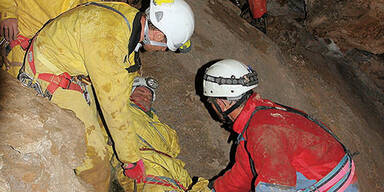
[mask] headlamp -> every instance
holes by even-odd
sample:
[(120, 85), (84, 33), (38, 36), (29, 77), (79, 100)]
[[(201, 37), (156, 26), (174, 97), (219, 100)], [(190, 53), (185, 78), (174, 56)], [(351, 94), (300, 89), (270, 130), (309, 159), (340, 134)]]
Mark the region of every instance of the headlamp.
[(146, 79), (145, 77), (146, 84), (147, 86), (152, 88), (153, 89), (157, 89), (159, 85), (157, 80), (151, 77), (147, 77)]
[(153, 98), (152, 101), (156, 100), (155, 99), (155, 90), (158, 88), (159, 84), (157, 80), (151, 77), (143, 77), (137, 76), (139, 77), (135, 77), (132, 86), (132, 92), (134, 91), (136, 87), (142, 86), (146, 87), (151, 90), (153, 94)]
[(249, 86), (256, 85), (258, 84), (258, 80), (257, 73), (253, 71), (252, 72), (247, 74), (242, 77), (238, 78), (235, 78), (233, 75), (231, 78), (217, 77), (212, 76), (207, 74), (204, 74), (204, 80), (211, 82), (216, 83), (220, 85), (236, 85)]

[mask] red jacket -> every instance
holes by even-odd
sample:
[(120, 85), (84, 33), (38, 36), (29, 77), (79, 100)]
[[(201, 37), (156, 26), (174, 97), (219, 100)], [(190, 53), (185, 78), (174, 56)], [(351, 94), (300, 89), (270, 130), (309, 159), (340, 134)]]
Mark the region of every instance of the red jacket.
[[(269, 109), (256, 112), (243, 136), (247, 143), (247, 147), (255, 166), (256, 171), (258, 175), (253, 186), (257, 186), (260, 182), (277, 185), (296, 187), (296, 176), (297, 172), (301, 173), (307, 178), (311, 180), (319, 180), (329, 173), (339, 162), (344, 157), (345, 153), (342, 147), (334, 138), (315, 123), (298, 114), (274, 109)], [(235, 159), (235, 163), (232, 168), (214, 182), (214, 187), (217, 192), (221, 192), (225, 191), (232, 192), (240, 191), (243, 192), (250, 191), (253, 175), (251, 171), (249, 157), (245, 149), (244, 140), (238, 144)], [(249, 99), (238, 117), (235, 121), (233, 126), (233, 130), (238, 133), (242, 132), (256, 106), (270, 106), (281, 107), (268, 100), (262, 99), (259, 95), (253, 94)]]

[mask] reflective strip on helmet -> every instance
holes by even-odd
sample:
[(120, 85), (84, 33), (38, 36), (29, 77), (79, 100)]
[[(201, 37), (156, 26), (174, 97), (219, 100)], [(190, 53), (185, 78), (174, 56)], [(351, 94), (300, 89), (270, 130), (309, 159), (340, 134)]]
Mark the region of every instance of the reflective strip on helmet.
[(220, 85), (239, 85), (248, 86), (257, 85), (258, 83), (258, 79), (256, 71), (251, 73), (249, 73), (240, 78), (230, 77), (232, 78), (216, 77), (206, 74), (204, 74), (204, 80), (211, 82), (216, 83)]

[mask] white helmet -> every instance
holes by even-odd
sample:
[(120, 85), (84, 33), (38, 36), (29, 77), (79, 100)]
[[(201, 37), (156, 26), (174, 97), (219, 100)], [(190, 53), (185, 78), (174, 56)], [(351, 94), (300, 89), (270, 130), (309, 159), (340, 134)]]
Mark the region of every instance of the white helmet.
[(194, 16), (192, 10), (188, 4), (183, 0), (151, 0), (149, 10), (149, 19), (155, 27), (164, 33), (167, 39), (167, 46), (171, 51), (175, 51), (182, 46), (189, 40), (193, 33), (194, 29)]
[(133, 82), (132, 84), (132, 88), (131, 93), (138, 87), (143, 86), (149, 89), (152, 93), (152, 102), (155, 101), (156, 97), (156, 89), (157, 89), (159, 85), (157, 80), (151, 77), (144, 77), (138, 76), (136, 77), (135, 77)]
[(258, 83), (257, 73), (242, 63), (238, 61), (230, 59), (226, 59), (218, 62), (207, 68), (204, 75), (203, 86), (203, 95), (210, 97), (225, 97), (230, 100), (232, 99), (235, 100), (240, 99), (243, 95), (243, 94), (256, 87), (257, 87)]

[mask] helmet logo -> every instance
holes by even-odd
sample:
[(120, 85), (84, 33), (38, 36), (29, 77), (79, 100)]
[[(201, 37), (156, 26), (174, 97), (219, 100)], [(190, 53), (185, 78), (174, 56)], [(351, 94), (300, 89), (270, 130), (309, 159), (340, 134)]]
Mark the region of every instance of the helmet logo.
[(161, 22), (160, 21), (163, 17), (163, 11), (159, 11), (155, 12), (155, 15), (157, 22)]
[(164, 3), (174, 3), (174, 0), (153, 0), (154, 4), (156, 5), (160, 5)]

